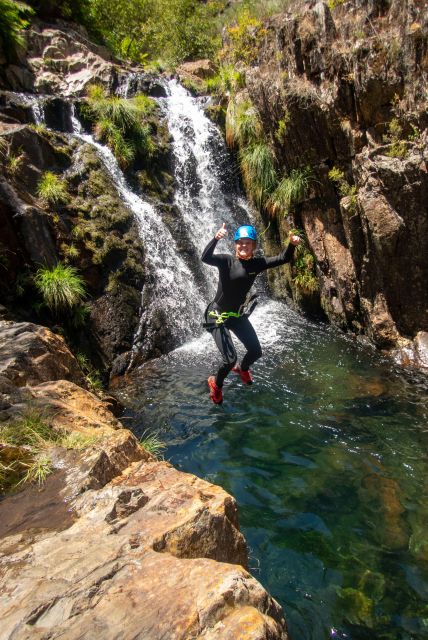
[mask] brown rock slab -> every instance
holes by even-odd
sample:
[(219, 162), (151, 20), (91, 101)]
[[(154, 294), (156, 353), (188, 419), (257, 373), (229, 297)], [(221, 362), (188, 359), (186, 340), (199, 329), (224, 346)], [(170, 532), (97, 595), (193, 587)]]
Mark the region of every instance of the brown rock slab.
[(30, 384), (34, 385), (52, 380), (65, 379), (83, 385), (85, 384), (83, 375), (76, 360), (67, 347), (63, 339), (46, 328), (28, 322), (16, 323), (2, 320), (0, 324), (0, 377), (18, 387)]

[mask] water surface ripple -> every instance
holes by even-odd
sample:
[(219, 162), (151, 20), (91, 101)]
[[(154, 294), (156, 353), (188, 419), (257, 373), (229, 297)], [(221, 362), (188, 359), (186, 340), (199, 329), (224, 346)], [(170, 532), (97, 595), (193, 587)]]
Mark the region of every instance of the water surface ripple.
[(291, 640), (320, 640), (331, 638), (408, 640), (428, 637), (428, 492), (427, 431), (428, 395), (424, 379), (412, 378), (396, 371), (373, 350), (325, 325), (310, 323), (280, 303), (268, 301), (256, 310), (253, 319), (266, 355), (254, 368), (255, 385), (245, 388), (233, 374), (226, 380), (224, 405), (214, 407), (208, 400), (206, 379), (218, 357), (207, 333), (164, 357), (146, 364), (136, 373), (122, 393), (128, 417), (125, 421), (139, 435), (145, 430), (157, 431), (168, 446), (165, 457), (178, 467), (224, 487), (238, 502), (241, 528), (249, 544), (251, 571), (285, 609)]

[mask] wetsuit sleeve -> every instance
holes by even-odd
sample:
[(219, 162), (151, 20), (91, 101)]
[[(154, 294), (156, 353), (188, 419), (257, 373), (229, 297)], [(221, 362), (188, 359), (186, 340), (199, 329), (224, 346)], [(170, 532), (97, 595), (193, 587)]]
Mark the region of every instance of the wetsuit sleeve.
[(288, 245), (279, 255), (270, 257), (264, 257), (260, 259), (260, 265), (259, 270), (262, 271), (267, 269), (285, 264), (291, 261), (293, 257), (295, 249), (295, 245), (290, 242)]
[(201, 258), (204, 263), (209, 265), (218, 266), (224, 261), (224, 255), (220, 254), (214, 255), (214, 251), (218, 241), (215, 237), (208, 244), (205, 248), (202, 254)]

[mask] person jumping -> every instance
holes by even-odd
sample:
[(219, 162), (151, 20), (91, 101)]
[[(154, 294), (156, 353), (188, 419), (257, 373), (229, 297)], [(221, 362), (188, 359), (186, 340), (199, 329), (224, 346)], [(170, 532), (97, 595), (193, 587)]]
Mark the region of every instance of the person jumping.
[[(248, 317), (252, 299), (248, 300), (248, 295), (257, 275), (267, 269), (281, 265), (291, 261), (295, 248), (300, 242), (299, 236), (290, 233), (288, 245), (280, 255), (266, 258), (254, 256), (257, 240), (257, 233), (255, 227), (248, 225), (239, 226), (234, 235), (235, 247), (235, 255), (225, 254), (214, 254), (217, 243), (227, 235), (225, 222), (204, 250), (201, 258), (204, 263), (219, 268), (219, 278), (217, 290), (214, 300), (206, 308), (204, 326), (211, 333), (222, 357), (222, 363), (216, 374), (208, 377), (209, 396), (213, 403), (220, 404), (223, 400), (222, 388), (224, 380), (231, 370), (236, 371), (244, 384), (251, 384), (253, 380), (249, 368), (258, 359), (262, 356), (262, 350), (256, 333)], [(237, 365), (237, 353), (231, 337), (231, 330), (247, 349), (240, 365)]]

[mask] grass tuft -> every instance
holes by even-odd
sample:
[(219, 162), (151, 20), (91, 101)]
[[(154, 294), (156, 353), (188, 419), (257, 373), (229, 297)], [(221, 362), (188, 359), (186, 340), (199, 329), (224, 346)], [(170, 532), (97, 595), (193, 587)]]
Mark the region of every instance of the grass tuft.
[(83, 280), (74, 267), (60, 263), (53, 268), (43, 267), (38, 270), (34, 278), (35, 286), (41, 294), (45, 303), (51, 311), (58, 312), (62, 312), (70, 310), (79, 305), (86, 294), (86, 289)]
[(303, 201), (307, 196), (314, 179), (312, 168), (307, 166), (302, 168), (292, 170), (289, 175), (284, 177), (280, 182), (275, 190), (267, 202), (267, 209), (274, 215), (280, 213), (287, 215), (291, 207), (296, 204)]
[(54, 205), (66, 203), (69, 199), (69, 196), (66, 185), (59, 176), (50, 171), (48, 171), (43, 174), (41, 179), (38, 184), (37, 191), (37, 195), (45, 202), (49, 204)]
[(264, 142), (259, 142), (241, 150), (239, 155), (241, 168), (246, 188), (250, 196), (256, 204), (260, 207), (264, 204), (275, 187), (277, 182), (274, 154), (268, 144)]
[(140, 439), (140, 444), (144, 447), (146, 451), (150, 453), (159, 459), (162, 458), (162, 453), (166, 448), (166, 444), (159, 438), (159, 434), (156, 432), (151, 432), (147, 430), (143, 432), (143, 433)]

